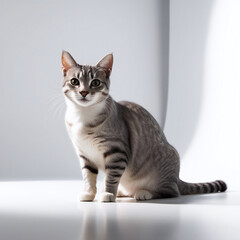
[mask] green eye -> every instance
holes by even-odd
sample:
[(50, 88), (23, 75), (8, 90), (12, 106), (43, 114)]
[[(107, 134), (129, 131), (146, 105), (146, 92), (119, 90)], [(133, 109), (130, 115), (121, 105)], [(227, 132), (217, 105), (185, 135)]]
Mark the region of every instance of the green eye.
[(71, 79), (71, 84), (74, 86), (76, 86), (80, 84), (78, 79), (74, 78)]
[(91, 87), (97, 87), (101, 84), (100, 80), (96, 79), (94, 79), (91, 83)]

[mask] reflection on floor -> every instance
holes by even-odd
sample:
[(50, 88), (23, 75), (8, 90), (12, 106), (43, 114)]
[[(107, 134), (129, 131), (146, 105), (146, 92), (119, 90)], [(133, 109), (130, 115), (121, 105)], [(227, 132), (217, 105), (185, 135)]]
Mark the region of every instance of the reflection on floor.
[(235, 240), (239, 239), (240, 206), (240, 192), (230, 191), (226, 193), (213, 194), (189, 196), (183, 196), (179, 198), (138, 202), (130, 198), (119, 198), (116, 203), (80, 202), (77, 199), (78, 192), (83, 188), (82, 181), (33, 181), (29, 182), (0, 182), (0, 240), (44, 240), (95, 240), (124, 240), (151, 240), (155, 239), (170, 240), (199, 240), (216, 240)]

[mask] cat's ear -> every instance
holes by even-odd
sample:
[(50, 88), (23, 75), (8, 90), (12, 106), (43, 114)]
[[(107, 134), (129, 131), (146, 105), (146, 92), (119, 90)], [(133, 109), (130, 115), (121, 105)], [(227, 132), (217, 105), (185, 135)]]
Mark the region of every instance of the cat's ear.
[(113, 54), (109, 54), (107, 55), (98, 62), (96, 66), (99, 67), (105, 68), (104, 69), (108, 78), (110, 75), (112, 70), (113, 60)]
[(65, 76), (67, 71), (71, 68), (77, 66), (77, 64), (73, 57), (72, 58), (71, 54), (66, 51), (63, 50), (62, 53), (62, 71), (64, 76)]

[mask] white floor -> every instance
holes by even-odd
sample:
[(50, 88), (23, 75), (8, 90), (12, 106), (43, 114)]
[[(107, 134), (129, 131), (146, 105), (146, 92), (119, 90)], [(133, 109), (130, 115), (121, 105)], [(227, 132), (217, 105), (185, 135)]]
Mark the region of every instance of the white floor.
[(78, 181), (27, 181), (25, 182), (0, 182), (0, 239), (3, 240), (44, 240), (92, 240), (96, 239), (101, 240), (116, 240), (120, 239), (133, 240), (147, 240), (158, 239), (167, 240), (171, 239), (182, 240), (207, 240), (234, 240), (240, 239), (239, 235), (240, 225), (240, 191), (229, 191), (224, 193), (190, 196), (185, 196), (174, 199), (168, 199), (143, 202), (136, 202), (132, 199), (128, 198), (117, 199), (117, 203), (78, 202), (77, 197), (78, 192), (83, 188), (82, 182)]

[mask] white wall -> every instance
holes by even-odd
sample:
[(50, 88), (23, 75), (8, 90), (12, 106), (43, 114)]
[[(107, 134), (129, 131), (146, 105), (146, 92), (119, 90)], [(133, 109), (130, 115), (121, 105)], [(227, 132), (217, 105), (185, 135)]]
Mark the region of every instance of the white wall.
[(165, 117), (168, 70), (168, 26), (169, 0), (145, 0), (118, 1), (104, 0), (99, 1), (85, 0), (47, 0), (39, 1), (21, 0), (0, 1), (0, 27), (1, 31), (0, 46), (0, 84), (1, 88), (0, 101), (1, 116), (0, 121), (0, 179), (4, 180), (13, 179), (34, 179), (81, 178), (80, 168), (72, 146), (67, 135), (63, 121), (65, 104), (61, 92), (61, 83), (62, 79), (60, 58), (62, 49), (70, 51), (77, 61), (82, 64), (94, 64), (109, 52), (113, 52), (115, 57), (112, 78), (112, 96), (117, 100), (131, 100), (143, 105), (163, 124)]
[(240, 70), (239, 66), (240, 60), (240, 2), (236, 0), (206, 0), (202, 1), (194, 0), (171, 0), (170, 9), (170, 67), (168, 107), (165, 132), (169, 140), (179, 151), (182, 157), (182, 163), (181, 174), (182, 178), (191, 181), (205, 181), (219, 179), (227, 180), (230, 190), (240, 186), (240, 91)]

